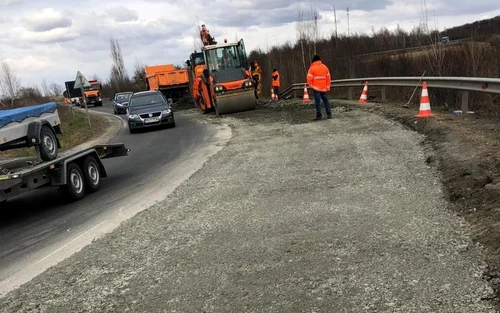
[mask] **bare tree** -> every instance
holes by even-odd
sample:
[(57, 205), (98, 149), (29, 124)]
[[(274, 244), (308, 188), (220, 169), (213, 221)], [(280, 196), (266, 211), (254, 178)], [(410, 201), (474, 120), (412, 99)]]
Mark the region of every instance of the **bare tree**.
[(41, 83), (41, 87), (43, 92), (43, 95), (46, 97), (50, 97), (51, 95), (51, 91), (49, 86), (45, 78), (43, 78)]
[(110, 80), (113, 85), (117, 91), (124, 87), (129, 81), (126, 71), (124, 63), (123, 55), (122, 54), (121, 47), (117, 39), (112, 37), (110, 40), (110, 44), (111, 56), (113, 63), (111, 71)]
[(134, 85), (134, 89), (142, 91), (147, 89), (146, 80), (145, 66), (143, 62), (139, 60), (136, 60), (134, 68), (134, 73), (133, 77)]
[[(440, 33), (438, 30), (437, 20), (437, 16), (434, 16), (434, 30), (430, 30), (429, 25), (427, 4), (425, 0), (424, 0), (423, 7), (423, 13), (425, 21), (421, 23), (425, 34), (427, 38), (427, 44), (429, 48), (426, 53), (426, 55), (431, 72), (433, 75), (442, 76), (443, 65), (445, 58), (445, 47), (441, 43), (440, 37)], [(423, 47), (424, 49), (428, 48)]]
[(14, 107), (14, 101), (18, 98), (21, 87), (20, 81), (15, 73), (6, 61), (2, 61), (0, 69), (0, 86), (3, 92), (10, 100), (10, 107)]
[(102, 82), (102, 80), (100, 76), (94, 73), (95, 74), (93, 74), (90, 76), (89, 77), (90, 80), (95, 80), (101, 82)]
[(316, 52), (316, 45), (318, 33), (318, 26), (317, 21), (318, 15), (316, 10), (311, 6), (311, 10), (310, 15), (306, 15), (298, 2), (298, 20), (296, 24), (297, 36), (297, 41), (299, 42), (302, 54), (302, 60), (304, 72), (308, 72), (307, 71), (306, 52), (310, 58)]
[(52, 96), (55, 97), (62, 95), (63, 91), (64, 90), (62, 86), (55, 83), (51, 83), (49, 87)]
[[(38, 86), (34, 85), (35, 86), (27, 87), (21, 87), (19, 90), (19, 98), (23, 100), (23, 104), (26, 105), (31, 105), (38, 104), (44, 101), (44, 96), (42, 92)], [(46, 94), (45, 97), (47, 96)]]

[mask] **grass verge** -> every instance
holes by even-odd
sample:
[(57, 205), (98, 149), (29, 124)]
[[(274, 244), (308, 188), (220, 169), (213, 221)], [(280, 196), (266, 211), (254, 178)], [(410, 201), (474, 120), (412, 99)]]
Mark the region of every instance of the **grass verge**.
[[(105, 117), (96, 115), (90, 115), (91, 127), (89, 127), (88, 120), (86, 114), (70, 109), (70, 107), (64, 105), (58, 104), (58, 110), (61, 121), (61, 127), (63, 134), (58, 136), (61, 143), (61, 150), (66, 150), (71, 149), (103, 134), (109, 125), (108, 121)], [(35, 149), (32, 147), (30, 148), (17, 149), (0, 152), (0, 158), (23, 157), (35, 155)]]

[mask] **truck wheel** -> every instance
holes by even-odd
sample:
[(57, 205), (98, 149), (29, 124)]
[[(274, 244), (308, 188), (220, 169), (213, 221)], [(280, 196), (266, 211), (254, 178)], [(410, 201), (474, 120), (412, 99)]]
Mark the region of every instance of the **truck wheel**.
[(72, 162), (67, 165), (67, 170), (66, 185), (61, 186), (61, 190), (66, 197), (70, 200), (75, 201), (81, 200), (85, 194), (85, 182), (84, 177), (80, 168), (76, 163)]
[(83, 165), (83, 174), (88, 192), (91, 193), (95, 192), (100, 189), (101, 181), (101, 174), (99, 165), (94, 156), (89, 156), (85, 158)]
[(57, 158), (58, 148), (56, 136), (54, 132), (51, 128), (46, 125), (42, 125), (40, 133), (40, 155), (41, 159), (45, 161), (49, 161)]

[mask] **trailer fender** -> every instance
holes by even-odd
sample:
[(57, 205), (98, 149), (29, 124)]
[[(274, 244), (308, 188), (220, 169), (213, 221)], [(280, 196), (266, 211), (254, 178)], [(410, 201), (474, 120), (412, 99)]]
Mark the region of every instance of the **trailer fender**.
[(53, 175), (53, 185), (64, 185), (67, 183), (66, 179), (67, 171), (67, 167), (69, 163), (74, 162), (78, 164), (83, 171), (85, 170), (83, 167), (85, 158), (88, 156), (93, 156), (96, 160), (98, 164), (100, 170), (101, 178), (105, 178), (108, 177), (106, 170), (97, 152), (95, 150), (91, 151), (92, 152), (77, 155), (71, 158), (66, 159), (61, 167), (54, 169), (55, 171)]
[[(31, 122), (28, 126), (28, 132), (27, 139), (28, 145), (32, 146), (40, 144), (41, 142), (40, 134), (42, 126), (46, 125), (46, 126), (50, 127), (55, 134), (62, 134), (60, 126), (53, 127), (48, 121), (44, 120), (39, 120), (41, 121), (37, 121)], [(62, 148), (58, 137), (56, 136), (55, 135), (58, 147), (58, 148)]]

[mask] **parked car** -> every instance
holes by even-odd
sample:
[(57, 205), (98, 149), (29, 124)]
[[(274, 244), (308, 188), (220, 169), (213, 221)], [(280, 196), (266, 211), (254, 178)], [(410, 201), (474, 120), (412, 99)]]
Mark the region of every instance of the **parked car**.
[(134, 93), (130, 98), (128, 110), (128, 124), (130, 132), (132, 133), (139, 129), (147, 128), (157, 126), (164, 126), (175, 127), (175, 123), (174, 114), (170, 105), (161, 92), (154, 90), (152, 91), (146, 91)]
[(130, 97), (132, 96), (133, 92), (122, 92), (115, 94), (115, 96), (113, 99), (113, 105), (114, 113), (117, 114), (123, 113), (127, 113), (127, 109), (129, 102)]

